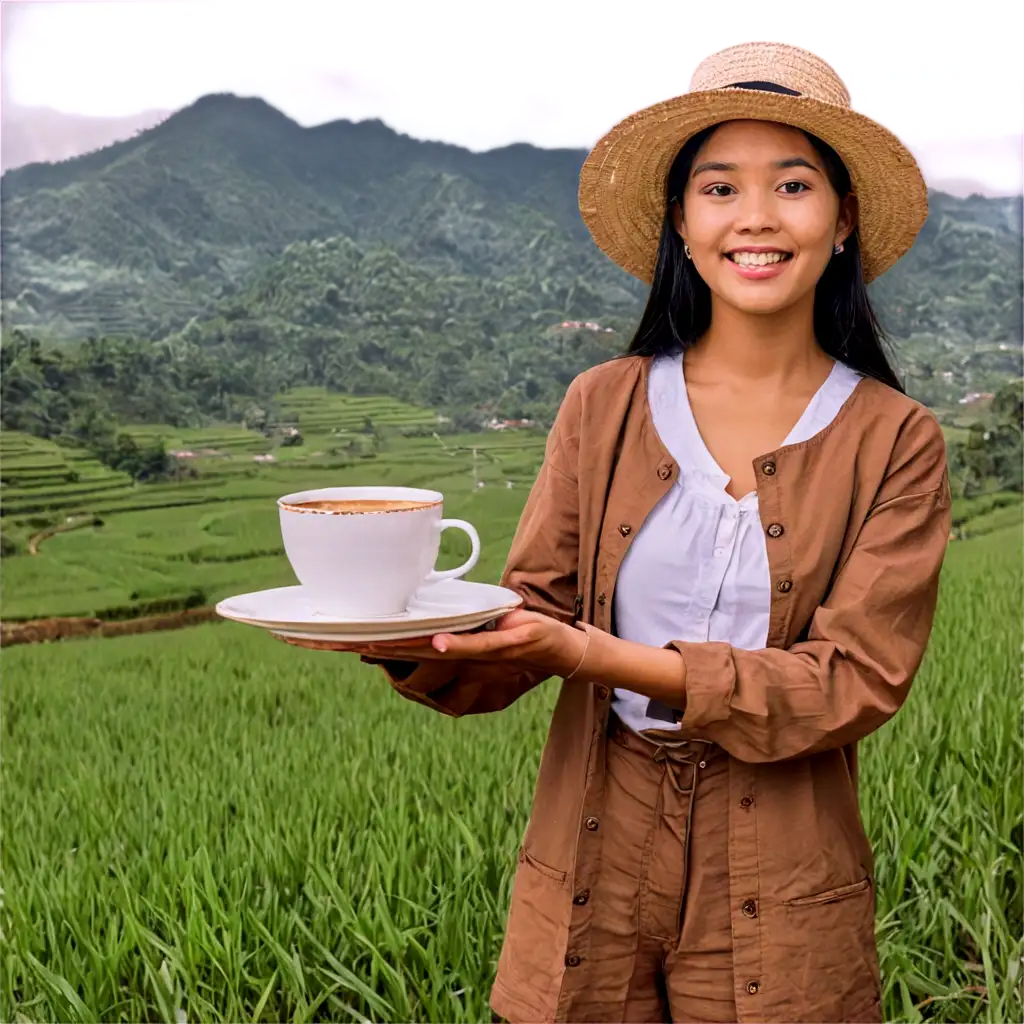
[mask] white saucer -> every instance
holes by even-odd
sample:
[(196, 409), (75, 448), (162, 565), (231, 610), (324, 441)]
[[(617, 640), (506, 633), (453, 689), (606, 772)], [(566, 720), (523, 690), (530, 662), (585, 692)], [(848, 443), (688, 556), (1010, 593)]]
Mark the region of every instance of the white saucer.
[(456, 579), (442, 581), (424, 588), (416, 594), (404, 614), (384, 618), (342, 618), (326, 614), (317, 610), (308, 592), (301, 586), (277, 588), (231, 597), (218, 603), (215, 610), (220, 616), (241, 623), (266, 629), (276, 634), (307, 639), (366, 642), (377, 640), (405, 639), (442, 632), (459, 632), (475, 629), (511, 611), (522, 603), (521, 597), (513, 591), (502, 587)]

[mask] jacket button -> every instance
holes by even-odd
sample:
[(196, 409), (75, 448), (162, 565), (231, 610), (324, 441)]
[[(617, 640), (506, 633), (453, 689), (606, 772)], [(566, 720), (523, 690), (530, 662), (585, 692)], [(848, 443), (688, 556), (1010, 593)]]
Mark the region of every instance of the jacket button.
[(596, 695), (599, 700), (606, 700), (610, 695), (610, 691), (608, 687), (604, 685), (599, 685), (596, 689)]
[(777, 585), (777, 590), (783, 593), (788, 593), (792, 588), (792, 582), (788, 580), (781, 580)]
[(776, 470), (776, 464), (772, 461), (767, 461), (762, 464), (762, 471), (764, 475), (771, 476), (775, 474)]
[(773, 523), (768, 526), (767, 531), (766, 531), (769, 537), (774, 538), (778, 538), (784, 533), (784, 529), (782, 525), (777, 523)]
[(757, 994), (759, 990), (760, 986), (758, 980), (750, 980), (746, 985), (746, 990), (748, 994), (753, 995)]
[(576, 906), (583, 906), (588, 902), (590, 894), (590, 889), (584, 889), (575, 895), (573, 902)]
[(741, 798), (740, 803), (741, 808), (747, 809), (754, 804), (754, 797), (748, 795)]
[(569, 967), (577, 967), (581, 962), (581, 957), (576, 954), (570, 954), (565, 957), (565, 964)]
[(620, 533), (623, 537), (627, 537), (632, 531), (632, 527), (628, 524), (623, 524), (618, 527)]
[(663, 464), (657, 470), (658, 477), (663, 481), (668, 479), (672, 474), (672, 470), (669, 465)]
[(598, 593), (597, 600), (598, 604), (603, 606), (606, 602), (606, 596), (604, 592)]
[(755, 918), (757, 915), (757, 908), (755, 900), (747, 900), (742, 905), (742, 911), (745, 916), (751, 918)]
[(585, 821), (585, 827), (587, 830), (592, 832), (597, 831), (599, 824), (597, 817), (590, 816)]

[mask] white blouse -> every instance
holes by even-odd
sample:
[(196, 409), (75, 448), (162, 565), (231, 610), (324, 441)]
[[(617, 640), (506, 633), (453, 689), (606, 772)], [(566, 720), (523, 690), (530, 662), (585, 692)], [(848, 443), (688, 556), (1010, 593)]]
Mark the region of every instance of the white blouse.
[[(615, 633), (622, 638), (660, 648), (672, 640), (725, 642), (740, 649), (762, 649), (767, 641), (771, 594), (766, 542), (760, 523), (756, 490), (737, 501), (724, 490), (729, 481), (704, 444), (693, 416), (684, 380), (682, 355), (654, 359), (649, 375), (648, 396), (655, 430), (679, 467), (678, 479), (637, 533), (620, 568), (613, 599)], [(829, 425), (862, 376), (838, 360), (782, 445), (804, 442)], [(648, 697), (617, 687), (611, 707), (632, 730), (680, 728), (677, 724), (648, 716)]]

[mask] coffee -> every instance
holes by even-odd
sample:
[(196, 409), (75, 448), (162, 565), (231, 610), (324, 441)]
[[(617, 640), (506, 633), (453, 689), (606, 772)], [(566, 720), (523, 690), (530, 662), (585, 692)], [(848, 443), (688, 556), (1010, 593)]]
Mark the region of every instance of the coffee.
[[(419, 588), (446, 579), (460, 578), (476, 564), (480, 547), (475, 528), (461, 520), (443, 519), (443, 495), (435, 491), (401, 487), (333, 487), (291, 494), (277, 500), (285, 552), (301, 585), (310, 595), (319, 614), (342, 619), (368, 619), (401, 615)], [(457, 528), (468, 534), (473, 550), (467, 562), (455, 569), (437, 572), (434, 567), (439, 552), (441, 533), (448, 528)]]
[(440, 503), (393, 499), (389, 500), (379, 499), (350, 499), (348, 500), (318, 500), (290, 503), (285, 506), (291, 511), (324, 513), (339, 515), (385, 513), (428, 508)]

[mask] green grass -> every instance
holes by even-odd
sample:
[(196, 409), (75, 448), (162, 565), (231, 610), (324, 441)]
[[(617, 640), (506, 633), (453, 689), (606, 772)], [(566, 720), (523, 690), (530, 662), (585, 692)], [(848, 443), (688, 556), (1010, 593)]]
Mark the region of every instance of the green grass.
[[(534, 775), (557, 689), (549, 683), (501, 714), (456, 722), (401, 700), (376, 673), (346, 656), (297, 651), (243, 626), (224, 624), (169, 634), (7, 649), (4, 654), (2, 783), (4, 797), (2, 1018), (9, 1021), (174, 1020), (178, 1010), (200, 1021), (408, 1020), (475, 1021), (490, 1019), (485, 1003), (504, 924), (515, 850), (528, 813)], [(880, 943), (888, 1020), (999, 1021), (1024, 1020), (1021, 993), (1022, 920), (1020, 671), (1022, 574), (1018, 533), (1007, 531), (950, 545), (933, 641), (905, 709), (863, 746), (862, 801), (878, 862)], [(463, 501), (496, 496), (476, 519), (491, 539), (479, 578), (495, 578), (523, 496), (485, 490)], [(210, 510), (207, 536), (231, 536), (235, 526)]]

